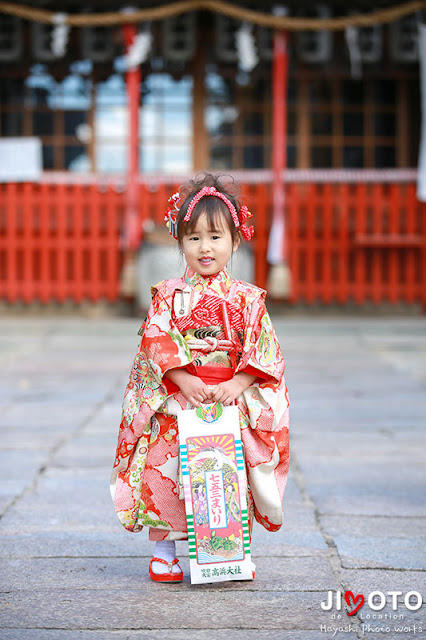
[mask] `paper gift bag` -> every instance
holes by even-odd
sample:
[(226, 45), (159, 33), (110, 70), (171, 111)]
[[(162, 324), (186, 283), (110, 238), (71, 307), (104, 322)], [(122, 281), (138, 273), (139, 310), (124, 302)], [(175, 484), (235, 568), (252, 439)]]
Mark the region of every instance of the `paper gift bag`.
[(247, 508), (247, 483), (239, 423), (238, 408), (234, 406), (224, 407), (219, 403), (203, 405), (199, 408), (180, 412), (178, 418), (181, 463), (187, 521), (191, 580), (193, 584), (223, 581), (252, 579), (252, 569)]

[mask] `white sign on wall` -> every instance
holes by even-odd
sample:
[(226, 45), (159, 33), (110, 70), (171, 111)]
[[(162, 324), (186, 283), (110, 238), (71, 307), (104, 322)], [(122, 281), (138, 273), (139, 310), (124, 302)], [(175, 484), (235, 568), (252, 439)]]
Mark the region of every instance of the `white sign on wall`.
[(0, 182), (13, 182), (36, 181), (40, 179), (43, 170), (42, 161), (42, 152), (41, 139), (34, 137), (9, 137), (0, 139)]

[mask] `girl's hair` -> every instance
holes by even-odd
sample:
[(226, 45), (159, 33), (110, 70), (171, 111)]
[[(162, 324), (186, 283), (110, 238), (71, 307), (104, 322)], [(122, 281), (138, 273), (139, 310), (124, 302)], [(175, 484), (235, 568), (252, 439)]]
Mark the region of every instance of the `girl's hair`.
[(215, 196), (205, 196), (196, 204), (190, 218), (186, 223), (184, 220), (189, 204), (196, 194), (204, 187), (208, 187), (213, 186), (218, 191), (222, 192), (230, 201), (238, 211), (240, 207), (238, 198), (240, 190), (238, 185), (232, 177), (224, 174), (199, 173), (191, 180), (180, 187), (179, 192), (184, 200), (179, 210), (177, 218), (177, 237), (180, 247), (184, 236), (192, 232), (201, 214), (206, 213), (211, 230), (217, 229), (220, 225), (219, 221), (225, 221), (231, 233), (233, 244), (241, 239), (241, 234), (239, 228), (235, 227), (229, 208), (221, 199)]

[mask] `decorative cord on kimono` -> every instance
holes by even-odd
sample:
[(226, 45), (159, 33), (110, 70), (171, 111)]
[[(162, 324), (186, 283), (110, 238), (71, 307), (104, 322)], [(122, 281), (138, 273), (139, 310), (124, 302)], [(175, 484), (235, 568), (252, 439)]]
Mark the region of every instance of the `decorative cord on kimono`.
[[(221, 306), (222, 315), (225, 335), (227, 339), (232, 342), (232, 333), (228, 313), (226, 300), (223, 300)], [(233, 344), (234, 348), (229, 351), (229, 355), (231, 363), (233, 370), (235, 370), (237, 362), (235, 345)]]
[(197, 338), (190, 336), (186, 336), (185, 340), (189, 348), (207, 353), (209, 353), (217, 350), (222, 351), (231, 351), (235, 350), (234, 344), (231, 340), (221, 339), (217, 339), (210, 336), (206, 336), (205, 339)]

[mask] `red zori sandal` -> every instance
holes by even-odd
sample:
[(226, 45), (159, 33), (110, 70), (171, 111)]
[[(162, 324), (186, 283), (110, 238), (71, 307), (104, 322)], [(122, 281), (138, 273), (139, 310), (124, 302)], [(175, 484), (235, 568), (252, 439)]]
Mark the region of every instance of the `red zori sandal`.
[[(176, 557), (173, 561), (169, 562), (161, 558), (154, 557), (150, 560), (149, 567), (149, 573), (150, 577), (153, 581), (160, 582), (181, 582), (183, 579), (183, 574), (182, 570), (179, 572), (174, 573), (172, 569), (174, 565), (178, 564), (179, 561)], [(158, 574), (153, 572), (152, 567), (152, 562), (158, 562), (167, 565), (169, 571), (164, 573)]]

